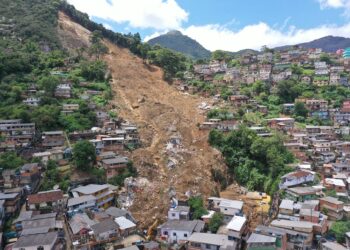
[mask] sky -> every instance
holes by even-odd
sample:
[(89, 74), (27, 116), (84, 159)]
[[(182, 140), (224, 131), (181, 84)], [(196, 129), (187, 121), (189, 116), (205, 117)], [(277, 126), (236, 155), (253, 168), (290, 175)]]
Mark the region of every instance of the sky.
[(311, 41), (328, 35), (350, 37), (350, 0), (67, 0), (79, 10), (88, 14), (91, 19), (114, 31), (124, 33), (134, 33), (139, 32), (144, 41), (172, 30), (178, 30), (202, 44), (205, 48), (212, 51), (216, 50), (237, 51), (244, 49), (259, 49), (264, 45), (271, 47), (296, 44)]

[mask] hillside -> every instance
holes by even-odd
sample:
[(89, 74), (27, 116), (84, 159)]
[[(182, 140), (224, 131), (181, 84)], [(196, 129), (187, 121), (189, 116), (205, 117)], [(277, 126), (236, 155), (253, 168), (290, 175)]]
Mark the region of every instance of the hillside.
[[(179, 92), (162, 79), (163, 72), (160, 68), (144, 64), (142, 59), (131, 54), (129, 50), (119, 47), (106, 40), (109, 52), (104, 58), (107, 63), (112, 74), (112, 89), (114, 93), (113, 103), (119, 116), (124, 118), (138, 125), (143, 146), (132, 153), (131, 158), (138, 170), (140, 177), (147, 178), (148, 186), (137, 194), (134, 204), (131, 210), (144, 226), (153, 222), (153, 216), (163, 219), (169, 204), (169, 191), (173, 189), (177, 191), (177, 197), (185, 199), (185, 192), (200, 193), (207, 196), (214, 192), (215, 185), (212, 181), (210, 172), (213, 167), (225, 168), (223, 162), (218, 161), (219, 154), (207, 144), (207, 133), (198, 130), (197, 123), (204, 122), (205, 116), (199, 113), (197, 107), (204, 100), (197, 97), (187, 96)], [(89, 31), (72, 21), (68, 16), (61, 12), (59, 18), (60, 35), (65, 33), (65, 37), (61, 37), (64, 45), (67, 41), (88, 40)], [(180, 137), (181, 149), (177, 152), (166, 152), (167, 144), (172, 136)], [(173, 170), (167, 166), (170, 159), (174, 159), (178, 162)]]
[(199, 59), (210, 58), (211, 52), (205, 48), (195, 40), (189, 37), (182, 34), (181, 32), (177, 31), (170, 31), (170, 32), (152, 39), (147, 42), (151, 45), (155, 45), (157, 44), (159, 45), (184, 54), (189, 56), (195, 59)]
[[(336, 52), (338, 49), (350, 47), (350, 38), (339, 37), (333, 36), (328, 36), (308, 42), (295, 45), (298, 46), (305, 48), (322, 48), (323, 51), (328, 52)], [(294, 45), (287, 45), (289, 46), (285, 46), (274, 48), (278, 50), (285, 49), (286, 49), (293, 46)]]

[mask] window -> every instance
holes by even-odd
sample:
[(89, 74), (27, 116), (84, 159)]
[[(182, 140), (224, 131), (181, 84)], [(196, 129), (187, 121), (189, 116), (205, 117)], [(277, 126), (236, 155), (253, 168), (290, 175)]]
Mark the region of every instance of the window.
[(174, 217), (177, 215), (174, 213), (171, 214), (173, 218)]
[(44, 250), (44, 247), (42, 246), (40, 246), (36, 249), (39, 250)]
[(176, 236), (176, 232), (175, 233), (174, 231), (173, 236)]
[(164, 235), (168, 235), (168, 232), (166, 231), (164, 231)]
[(184, 237), (188, 237), (187, 232), (186, 234), (185, 232)]
[(206, 249), (211, 249), (211, 245), (210, 244), (206, 244), (205, 248), (206, 246)]

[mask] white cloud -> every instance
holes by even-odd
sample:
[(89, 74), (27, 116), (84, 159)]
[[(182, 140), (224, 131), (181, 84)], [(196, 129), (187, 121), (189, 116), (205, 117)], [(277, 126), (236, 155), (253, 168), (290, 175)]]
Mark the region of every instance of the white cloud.
[(344, 10), (343, 15), (348, 18), (350, 18), (350, 0), (318, 0), (319, 4), (320, 3), (321, 10), (329, 8), (338, 9), (342, 9)]
[[(260, 23), (246, 26), (236, 32), (219, 25), (191, 26), (181, 29), (182, 33), (196, 40), (206, 48), (212, 51), (218, 49), (230, 51), (236, 51), (244, 49), (259, 49), (264, 45), (271, 47), (296, 44), (311, 41), (329, 35), (349, 37), (350, 31), (350, 23), (343, 26), (326, 25), (308, 29), (298, 29), (292, 25), (288, 27), (287, 31), (283, 31), (278, 28), (273, 28), (261, 21)], [(145, 38), (146, 41), (161, 34), (158, 32)]]
[(157, 30), (172, 29), (176, 29), (182, 26), (183, 22), (186, 22), (188, 17), (188, 13), (178, 5), (175, 0), (97, 0), (68, 0), (69, 3), (73, 5), (79, 10), (88, 14), (88, 15), (120, 23), (126, 23), (134, 28), (152, 28)]
[(101, 24), (107, 29), (112, 30), (113, 30), (112, 26), (106, 23)]
[[(125, 30), (132, 28), (144, 29), (149, 28), (155, 30), (155, 33), (145, 38), (146, 41), (167, 31), (173, 29), (177, 29), (201, 43), (205, 47), (210, 50), (215, 50), (219, 49), (231, 51), (236, 51), (247, 48), (256, 49), (260, 49), (263, 44), (271, 47), (294, 44), (310, 41), (328, 35), (342, 36), (349, 37), (350, 31), (350, 23), (342, 26), (329, 25), (325, 25), (309, 29), (299, 29), (288, 24), (290, 18), (287, 18), (280, 27), (276, 26), (270, 26), (264, 22), (248, 25), (238, 30), (232, 30), (232, 25), (236, 27), (236, 20), (234, 19), (227, 24), (220, 25), (216, 24), (210, 24), (199, 26), (194, 26), (184, 27), (184, 23), (187, 21), (189, 14), (177, 4), (176, 0), (71, 0), (67, 0), (78, 9), (92, 16), (100, 18), (109, 23), (114, 22), (125, 24)], [(350, 0), (317, 0), (320, 4), (321, 8), (343, 8), (346, 13), (350, 13)], [(110, 28), (108, 24), (103, 24), (107, 27)]]
[(343, 8), (347, 6), (348, 6), (350, 1), (346, 0), (318, 0), (319, 4), (320, 2), (321, 9), (330, 8)]

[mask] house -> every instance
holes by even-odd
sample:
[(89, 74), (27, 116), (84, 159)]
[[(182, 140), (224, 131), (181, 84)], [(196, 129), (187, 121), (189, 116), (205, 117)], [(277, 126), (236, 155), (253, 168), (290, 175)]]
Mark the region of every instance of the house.
[(239, 216), (234, 216), (231, 220), (227, 225), (226, 228), (228, 231), (227, 236), (228, 234), (228, 239), (236, 242), (237, 246), (237, 249), (240, 249), (240, 245), (241, 247), (243, 237), (245, 237), (247, 232), (248, 227), (247, 226), (247, 220), (245, 217)]
[(282, 107), (282, 112), (285, 114), (292, 114), (294, 113), (294, 109), (295, 105), (294, 103), (285, 103), (287, 104), (283, 104)]
[(49, 151), (44, 151), (46, 152), (41, 152), (33, 153), (32, 157), (35, 158), (40, 159), (40, 162), (45, 165), (47, 165), (48, 162), (50, 158), (51, 154)]
[(32, 235), (28, 235), (19, 237), (19, 238), (12, 247), (12, 250), (23, 250), (28, 249), (28, 250), (32, 249), (49, 250), (54, 250), (57, 244), (58, 240), (58, 236), (57, 232), (51, 232), (47, 233), (37, 234)]
[(224, 250), (235, 249), (237, 244), (233, 241), (228, 240), (228, 239), (227, 235), (221, 234), (199, 233), (196, 232), (191, 235), (188, 240), (188, 245), (187, 249), (190, 250), (218, 250), (216, 249)]
[(63, 211), (65, 208), (65, 199), (61, 190), (49, 190), (51, 191), (46, 191), (40, 192), (36, 194), (28, 195), (27, 202), (27, 209), (30, 210), (46, 210), (58, 212)]
[(339, 85), (340, 83), (340, 78), (341, 78), (339, 73), (331, 73), (330, 75), (330, 79), (329, 81), (330, 85)]
[(56, 88), (55, 93), (55, 97), (62, 98), (70, 98), (71, 96), (71, 86), (68, 84), (59, 84)]
[[(270, 225), (273, 227), (275, 227), (289, 230), (287, 234), (288, 242), (289, 243), (294, 243), (291, 239), (288, 234), (296, 234), (292, 231), (297, 231), (296, 236), (301, 238), (302, 243), (305, 247), (309, 246), (311, 247), (313, 236), (313, 229), (315, 224), (310, 222), (304, 221), (283, 220), (273, 220)], [(290, 249), (292, 248), (288, 248), (286, 249)]]
[(15, 193), (0, 193), (0, 201), (4, 201), (4, 205), (5, 211), (6, 216), (12, 216), (17, 213), (20, 209), (21, 193), (17, 192), (13, 192)]
[(347, 189), (345, 184), (343, 180), (341, 179), (329, 178), (325, 178), (324, 182), (324, 186), (329, 190), (334, 190), (339, 194), (345, 194), (343, 195), (347, 196)]
[(312, 139), (311, 141), (314, 152), (319, 152), (317, 153), (326, 152), (330, 152), (331, 150), (331, 145), (330, 141), (322, 139)]
[(24, 104), (32, 107), (36, 107), (39, 106), (41, 99), (39, 98), (31, 97), (26, 98), (28, 99), (23, 100), (23, 102)]
[(320, 99), (308, 99), (305, 101), (305, 105), (308, 110), (313, 111), (319, 110), (323, 110), (328, 108), (328, 102), (326, 100)]
[(106, 174), (107, 180), (114, 177), (115, 176), (117, 176), (121, 169), (123, 169), (127, 168), (128, 160), (128, 158), (127, 157), (115, 156), (115, 157), (102, 160), (102, 167), (106, 170)]
[(14, 188), (19, 186), (20, 178), (16, 172), (15, 170), (9, 169), (5, 169), (4, 171), (3, 169), (1, 176), (2, 174), (3, 183), (2, 188), (8, 188), (6, 189)]
[(342, 112), (350, 112), (350, 100), (344, 100), (342, 104), (341, 111)]
[(329, 83), (329, 79), (326, 75), (325, 77), (323, 76), (315, 76), (313, 80), (313, 84), (317, 86), (327, 86)]
[(124, 217), (129, 220), (135, 223), (136, 223), (136, 221), (134, 217), (133, 217), (129, 211), (115, 207), (110, 207), (106, 209), (105, 212), (107, 214), (113, 218), (116, 219), (114, 218)]
[(126, 237), (135, 232), (136, 228), (136, 224), (132, 221), (128, 219), (123, 216), (119, 217), (114, 219), (114, 220), (117, 224), (119, 227), (119, 233), (122, 237)]
[(62, 149), (56, 148), (55, 148), (42, 152), (33, 153), (33, 158), (38, 158), (42, 164), (47, 165), (48, 161), (51, 160), (58, 162), (59, 161), (63, 159), (64, 153)]
[(336, 198), (327, 196), (327, 197), (322, 198), (318, 199), (320, 200), (320, 210), (326, 214), (329, 218), (331, 220), (339, 220), (343, 218), (343, 214), (344, 202), (340, 201), (337, 199)]
[(17, 231), (21, 231), (21, 235), (30, 235), (42, 233), (47, 233), (54, 230), (58, 229), (62, 229), (63, 226), (61, 221), (56, 220), (56, 218), (57, 214), (55, 213), (42, 214), (34, 215), (34, 212), (31, 217), (26, 219), (22, 219), (20, 222), (15, 224), (16, 229)]
[(242, 212), (243, 205), (243, 201), (224, 199), (225, 198), (212, 197), (208, 198), (209, 204), (209, 209), (215, 210), (224, 214), (224, 222), (226, 223), (230, 222), (235, 215), (240, 215)]
[(233, 95), (231, 96), (230, 97), (230, 102), (236, 107), (240, 107), (247, 104), (249, 99), (250, 98), (244, 95)]
[(65, 141), (64, 132), (62, 131), (48, 131), (42, 133), (42, 146), (48, 148), (59, 147), (64, 146)]
[(167, 242), (170, 244), (178, 244), (185, 243), (193, 233), (198, 232), (202, 232), (204, 228), (204, 222), (199, 220), (188, 221), (178, 220), (170, 220), (158, 227), (158, 237), (162, 240)]
[(312, 187), (290, 187), (286, 189), (286, 197), (289, 199), (296, 201), (302, 201), (316, 199), (321, 195), (322, 188)]
[(301, 170), (297, 170), (297, 171), (289, 173), (281, 177), (281, 181), (279, 185), (280, 188), (283, 189), (290, 187), (299, 185), (310, 182), (314, 181), (315, 173), (311, 171)]
[(92, 208), (96, 207), (96, 197), (92, 195), (85, 195), (83, 196), (69, 198), (67, 204), (68, 211), (81, 210)]
[(30, 163), (23, 165), (20, 170), (20, 183), (22, 186), (26, 186), (30, 188), (30, 190), (35, 190), (39, 183), (41, 174), (39, 168), (39, 164), (37, 163)]
[(276, 246), (278, 250), (283, 250), (287, 249), (287, 230), (275, 227), (273, 227), (269, 226), (269, 227), (261, 225), (258, 225), (255, 230), (254, 233), (267, 236), (271, 236), (276, 238)]
[(109, 116), (107, 112), (101, 111), (96, 111), (95, 114), (96, 112), (97, 125), (100, 127), (102, 127), (105, 121), (107, 121), (109, 118)]
[(63, 104), (62, 110), (61, 113), (65, 115), (71, 114), (74, 113), (74, 112), (79, 110), (79, 104)]
[(115, 240), (119, 235), (119, 231), (118, 233), (119, 228), (118, 224), (112, 219), (105, 219), (100, 222), (93, 225), (91, 225), (91, 229), (97, 241), (108, 240)]
[(331, 242), (330, 241), (322, 243), (322, 247), (321, 250), (346, 250), (350, 248), (347, 248), (340, 244), (336, 242)]
[(271, 250), (278, 249), (277, 244), (278, 239), (276, 237), (270, 236), (254, 233), (252, 233), (249, 237), (247, 241), (247, 250), (251, 250), (262, 249)]
[(302, 76), (300, 80), (301, 80), (301, 82), (308, 84), (310, 84), (312, 80), (311, 76), (305, 75), (303, 76)]
[(290, 130), (294, 128), (294, 124), (295, 120), (294, 118), (284, 117), (280, 118), (276, 118), (268, 119), (267, 122), (268, 122), (268, 126), (271, 128), (282, 130)]
[(114, 204), (115, 196), (115, 187), (111, 185), (107, 184), (100, 185), (96, 184), (90, 184), (85, 186), (81, 186), (71, 190), (71, 193), (72, 191), (74, 197), (79, 197), (83, 196), (90, 195), (94, 196), (96, 199), (96, 206), (100, 208), (107, 208)]
[(289, 215), (293, 215), (294, 213), (294, 202), (293, 200), (283, 199), (281, 202), (281, 203), (279, 207), (279, 212), (280, 214)]
[(169, 209), (168, 214), (168, 220), (189, 220), (190, 208), (191, 207), (185, 206), (177, 206), (173, 208), (171, 208)]
[(7, 141), (12, 141), (21, 145), (25, 145), (31, 142), (33, 139), (35, 135), (35, 123), (22, 123), (21, 119), (18, 119), (14, 120), (0, 120), (0, 136), (4, 136)]
[(69, 225), (71, 232), (73, 240), (79, 240), (83, 237), (85, 236), (86, 237), (91, 230), (91, 226), (95, 224), (96, 224), (96, 222), (90, 219), (86, 213), (75, 213), (69, 221)]

